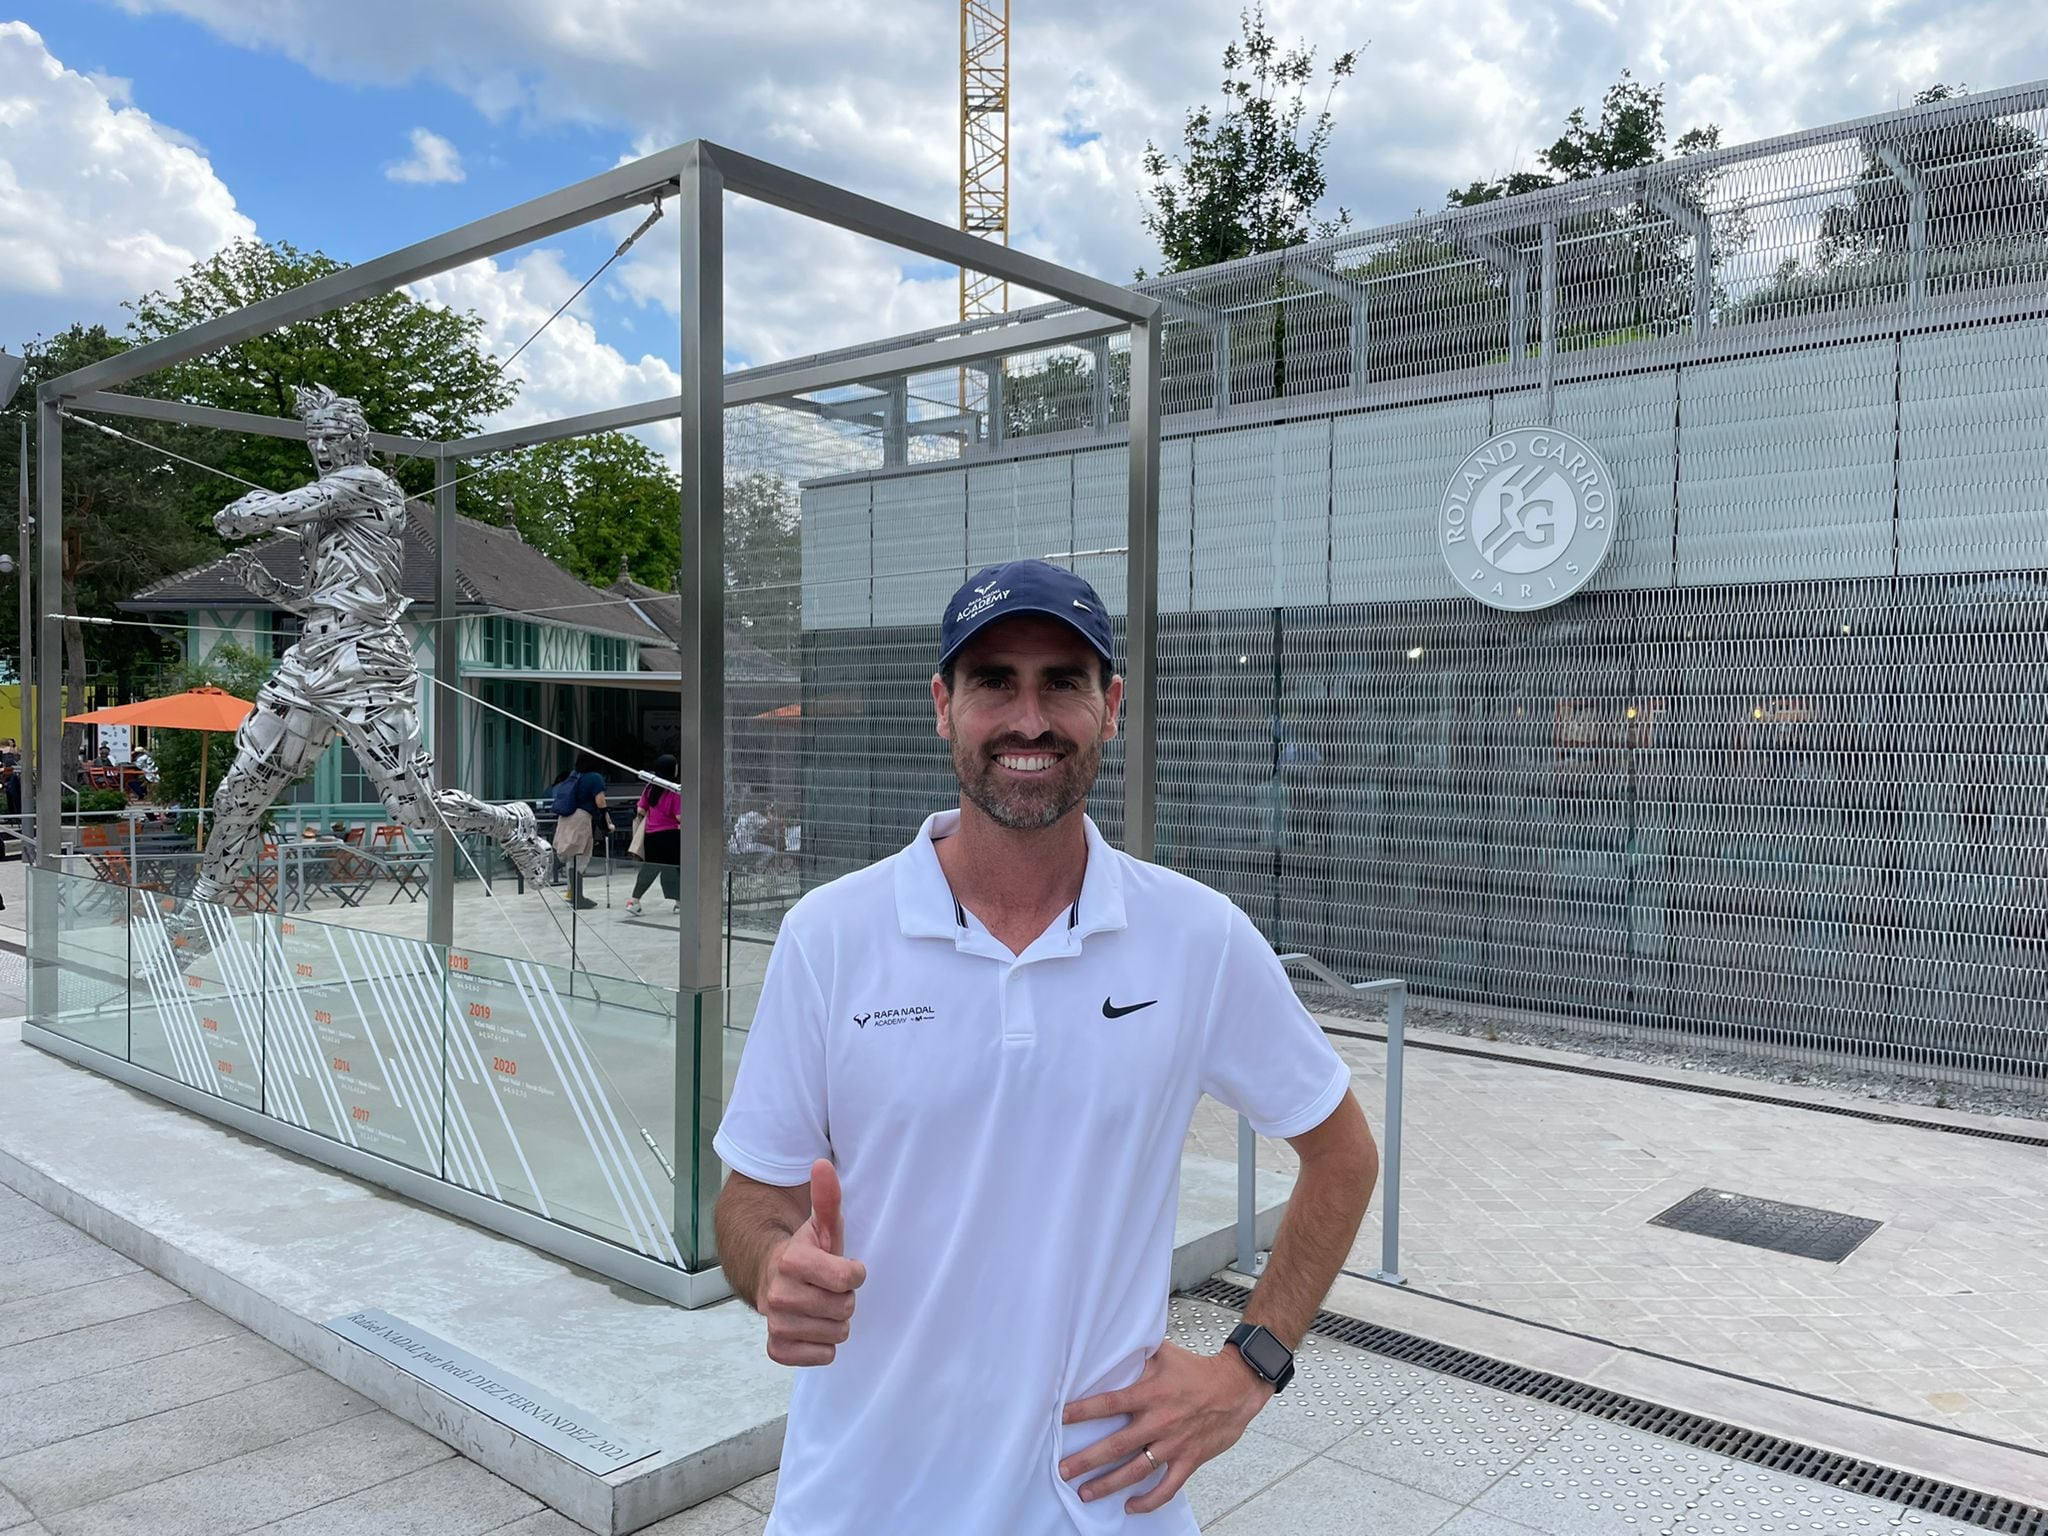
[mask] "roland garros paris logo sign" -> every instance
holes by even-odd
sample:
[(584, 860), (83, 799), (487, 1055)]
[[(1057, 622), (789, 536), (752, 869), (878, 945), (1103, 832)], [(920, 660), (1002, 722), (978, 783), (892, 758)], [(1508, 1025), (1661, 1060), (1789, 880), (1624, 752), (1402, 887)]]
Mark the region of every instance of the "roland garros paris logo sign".
[(1565, 600), (1589, 581), (1606, 557), (1612, 541), (1617, 509), (1613, 475), (1601, 457), (1582, 440), (1553, 428), (1517, 428), (1492, 437), (1460, 463), (1444, 492), (1437, 519), (1440, 549), (1454, 577), (1466, 592), (1493, 607), (1514, 611), (1537, 610)]

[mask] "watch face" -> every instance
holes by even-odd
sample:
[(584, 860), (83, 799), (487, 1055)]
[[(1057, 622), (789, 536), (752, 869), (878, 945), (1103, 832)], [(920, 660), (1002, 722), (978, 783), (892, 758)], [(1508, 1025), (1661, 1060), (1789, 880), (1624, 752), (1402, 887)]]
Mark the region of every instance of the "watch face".
[(1280, 1341), (1261, 1328), (1245, 1340), (1241, 1347), (1242, 1351), (1260, 1373), (1270, 1380), (1277, 1379), (1292, 1361), (1292, 1355)]

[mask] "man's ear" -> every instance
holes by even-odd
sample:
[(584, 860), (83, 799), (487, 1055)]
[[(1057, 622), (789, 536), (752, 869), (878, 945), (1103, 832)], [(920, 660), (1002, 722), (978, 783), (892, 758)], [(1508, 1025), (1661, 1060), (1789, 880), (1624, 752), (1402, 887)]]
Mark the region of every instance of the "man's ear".
[(931, 690), (935, 713), (936, 733), (940, 738), (951, 741), (951, 733), (949, 715), (950, 692), (941, 675), (935, 672), (931, 679)]
[(1105, 695), (1107, 707), (1102, 741), (1109, 742), (1117, 736), (1120, 723), (1120, 711), (1124, 693), (1124, 681), (1120, 674), (1112, 678)]

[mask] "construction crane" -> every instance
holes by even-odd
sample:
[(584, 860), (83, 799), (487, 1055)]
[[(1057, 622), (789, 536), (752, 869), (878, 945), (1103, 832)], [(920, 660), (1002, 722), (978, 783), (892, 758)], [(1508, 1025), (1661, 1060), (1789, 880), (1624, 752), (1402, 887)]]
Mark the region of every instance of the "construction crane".
[[(960, 61), (960, 215), (962, 231), (1009, 243), (1009, 0), (961, 0)], [(962, 268), (959, 280), (960, 319), (964, 322), (1008, 310), (1007, 282)], [(979, 411), (987, 408), (985, 376), (963, 369), (959, 380), (963, 411)]]

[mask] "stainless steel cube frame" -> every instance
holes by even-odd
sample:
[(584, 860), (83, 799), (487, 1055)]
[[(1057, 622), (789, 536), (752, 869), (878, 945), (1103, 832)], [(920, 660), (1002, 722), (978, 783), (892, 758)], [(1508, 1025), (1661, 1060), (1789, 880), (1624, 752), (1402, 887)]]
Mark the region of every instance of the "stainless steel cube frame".
[[(118, 389), (173, 365), (619, 212), (672, 201), (682, 229), (679, 273), (681, 390), (678, 396), (448, 443), (377, 434), (378, 449), (430, 458), (437, 464), (437, 610), (452, 612), (455, 595), (455, 485), (463, 461), (533, 444), (675, 419), (681, 431), (682, 660), (680, 782), (695, 811), (683, 841), (679, 975), (679, 1029), (694, 1024), (695, 1050), (677, 1050), (678, 1140), (694, 1154), (678, 1175), (675, 1236), (695, 1275), (716, 1264), (711, 1214), (722, 1176), (711, 1146), (722, 1094), (721, 879), (723, 860), (724, 662), (723, 409), (859, 382), (882, 374), (985, 364), (1011, 353), (1099, 338), (1127, 327), (1130, 337), (1129, 603), (1124, 727), (1126, 848), (1142, 858), (1153, 853), (1156, 617), (1161, 301), (703, 140), (691, 141), (56, 378), (38, 388), (39, 583), (44, 593), (60, 591), (63, 529), (62, 439), (65, 413), (100, 413), (303, 439), (299, 422), (126, 395)], [(884, 350), (772, 365), (729, 375), (723, 371), (724, 203), (739, 195), (1048, 296), (1061, 310), (944, 333)], [(35, 762), (53, 764), (62, 728), (61, 617), (44, 612), (36, 658)], [(54, 771), (35, 777), (39, 864), (55, 869), (63, 790)], [(453, 940), (453, 863), (438, 860), (430, 894), (429, 939), (444, 946)], [(458, 701), (435, 710), (436, 776), (452, 772), (461, 725)], [(53, 1007), (54, 971), (32, 968), (31, 1017)], [(54, 912), (32, 915), (33, 952), (54, 953)], [(437, 675), (455, 676), (455, 629), (438, 627)], [(608, 1269), (598, 1243), (576, 1243), (577, 1260)], [(410, 1179), (405, 1192), (445, 1205), (428, 1180)], [(526, 1218), (515, 1235), (552, 1247)]]

